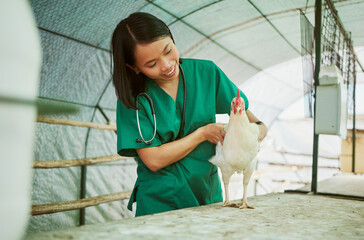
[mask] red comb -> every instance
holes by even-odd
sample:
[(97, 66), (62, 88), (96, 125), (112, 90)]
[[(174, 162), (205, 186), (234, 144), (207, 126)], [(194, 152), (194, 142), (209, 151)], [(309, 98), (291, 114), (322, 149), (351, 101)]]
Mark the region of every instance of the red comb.
[(236, 100), (236, 104), (239, 105), (241, 104), (240, 91), (238, 88)]

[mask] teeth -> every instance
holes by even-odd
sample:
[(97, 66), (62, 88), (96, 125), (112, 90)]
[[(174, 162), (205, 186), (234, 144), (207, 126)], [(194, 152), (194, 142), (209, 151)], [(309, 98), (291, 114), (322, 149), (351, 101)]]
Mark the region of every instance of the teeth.
[(173, 69), (168, 73), (165, 75), (169, 75), (173, 73), (175, 68), (174, 66)]

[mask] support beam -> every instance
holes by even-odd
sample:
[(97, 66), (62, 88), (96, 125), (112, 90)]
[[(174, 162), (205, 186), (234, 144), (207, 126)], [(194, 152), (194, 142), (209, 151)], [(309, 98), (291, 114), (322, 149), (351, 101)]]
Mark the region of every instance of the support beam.
[(315, 55), (316, 59), (315, 66), (314, 80), (315, 94), (314, 109), (314, 113), (313, 146), (313, 156), (312, 171), (311, 192), (317, 195), (317, 185), (318, 155), (319, 139), (319, 135), (315, 133), (316, 127), (315, 121), (316, 117), (316, 111), (317, 87), (319, 84), (319, 77), (321, 57), (321, 30), (322, 8), (322, 0), (316, 0), (315, 5), (315, 34), (314, 32), (315, 40)]

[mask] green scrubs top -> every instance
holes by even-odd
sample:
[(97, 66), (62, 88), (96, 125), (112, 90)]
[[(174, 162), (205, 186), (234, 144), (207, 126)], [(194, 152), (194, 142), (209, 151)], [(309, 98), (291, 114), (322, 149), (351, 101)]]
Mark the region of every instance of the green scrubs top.
[[(221, 188), (216, 166), (207, 161), (215, 154), (215, 145), (207, 141), (200, 144), (189, 154), (179, 161), (155, 172), (149, 170), (137, 154), (134, 149), (158, 146), (175, 140), (180, 128), (184, 97), (183, 81), (180, 73), (178, 90), (176, 102), (161, 88), (152, 79), (147, 79), (146, 86), (146, 92), (151, 98), (154, 104), (157, 126), (156, 136), (151, 145), (135, 142), (140, 136), (138, 129), (135, 110), (126, 108), (119, 100), (117, 104), (117, 143), (118, 153), (123, 156), (130, 156), (135, 157), (138, 165), (137, 170), (138, 177), (127, 208), (131, 211), (133, 202), (137, 201), (136, 216), (157, 213), (172, 210), (219, 202), (223, 201)], [(230, 113), (230, 102), (236, 96), (237, 88), (213, 62), (205, 60), (183, 59), (181, 66), (185, 75), (187, 91), (186, 102), (185, 123), (181, 139), (204, 125), (216, 122), (215, 114)], [(142, 134), (145, 140), (149, 140), (153, 135), (154, 124), (150, 106), (145, 97), (139, 97), (139, 117)], [(245, 106), (248, 110), (248, 101), (245, 95), (241, 94), (245, 101)]]

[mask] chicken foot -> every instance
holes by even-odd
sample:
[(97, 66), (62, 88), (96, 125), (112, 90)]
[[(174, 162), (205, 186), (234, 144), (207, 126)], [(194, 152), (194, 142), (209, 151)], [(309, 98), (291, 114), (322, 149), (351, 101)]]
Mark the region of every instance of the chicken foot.
[(240, 206), (239, 204), (235, 203), (231, 203), (229, 200), (229, 194), (228, 187), (229, 183), (225, 184), (224, 182), (225, 194), (225, 200), (223, 204), (223, 207), (230, 207), (239, 208)]
[(254, 207), (248, 204), (246, 194), (247, 188), (247, 184), (244, 183), (243, 187), (244, 187), (243, 197), (241, 201), (238, 205), (240, 209), (248, 208), (250, 209), (254, 209)]

